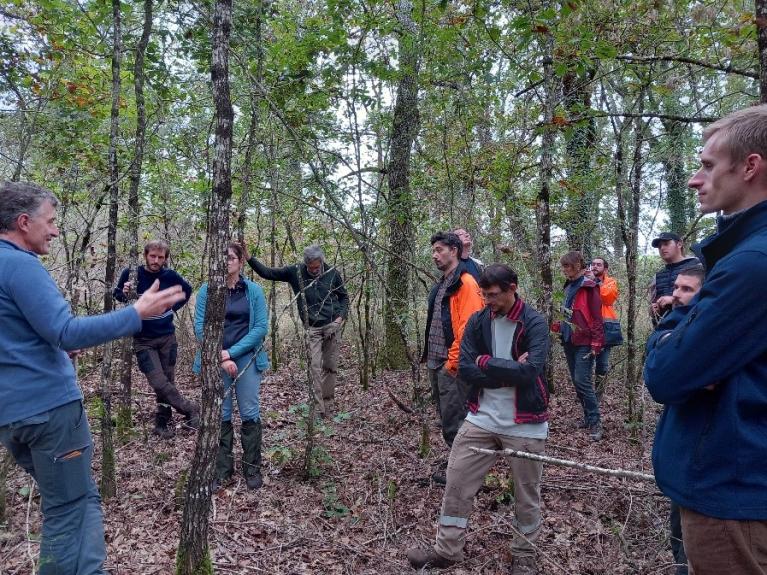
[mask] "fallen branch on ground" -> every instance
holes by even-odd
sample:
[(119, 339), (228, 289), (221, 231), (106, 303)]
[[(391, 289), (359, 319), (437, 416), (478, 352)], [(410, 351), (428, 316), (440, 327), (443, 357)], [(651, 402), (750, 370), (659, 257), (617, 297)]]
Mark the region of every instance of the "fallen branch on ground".
[(573, 461), (535, 454), (511, 449), (495, 450), (474, 447), (470, 447), (471, 451), (499, 456), (506, 456), (517, 457), (541, 462), (556, 465), (575, 468), (581, 470), (613, 477), (619, 477), (644, 481), (655, 482), (655, 477), (652, 475), (631, 471), (619, 469), (607, 469)]

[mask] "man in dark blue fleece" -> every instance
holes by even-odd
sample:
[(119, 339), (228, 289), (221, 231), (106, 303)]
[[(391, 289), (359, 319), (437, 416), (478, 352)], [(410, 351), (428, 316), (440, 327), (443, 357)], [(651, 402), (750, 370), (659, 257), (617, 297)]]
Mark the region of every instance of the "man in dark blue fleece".
[(0, 440), (21, 467), (33, 476), (40, 490), (43, 519), (39, 575), (104, 575), (103, 564), (106, 553), (102, 515), (98, 489), (91, 475), (92, 442), (73, 365), (67, 353), (136, 333), (140, 328), (142, 319), (162, 313), (184, 297), (180, 287), (159, 291), (157, 282), (131, 306), (108, 314), (76, 318), (37, 256), (48, 254), (51, 239), (57, 237), (56, 212), (58, 201), (52, 193), (30, 183), (0, 182), (0, 348)]
[(130, 268), (124, 269), (112, 294), (119, 301), (126, 302), (134, 296), (143, 294), (155, 281), (159, 281), (161, 289), (179, 285), (185, 294), (184, 299), (159, 315), (145, 319), (142, 323), (141, 331), (134, 336), (134, 350), (139, 368), (156, 394), (157, 405), (153, 432), (164, 440), (174, 436), (172, 409), (184, 415), (188, 426), (195, 429), (199, 424), (199, 409), (196, 404), (184, 398), (175, 385), (175, 369), (177, 353), (177, 343), (175, 335), (174, 313), (186, 304), (191, 294), (191, 286), (176, 272), (166, 267), (169, 253), (169, 245), (161, 240), (152, 240), (144, 246), (145, 265), (137, 268), (135, 291), (130, 279)]
[(654, 399), (666, 405), (657, 427), (653, 456), (656, 481), (663, 492), (680, 506), (685, 550), (695, 575), (724, 574), (752, 575), (767, 573), (767, 361), (767, 302), (760, 288), (767, 282), (767, 104), (738, 111), (710, 125), (704, 132), (705, 145), (700, 155), (701, 167), (688, 184), (696, 190), (702, 213), (720, 212), (717, 232), (693, 248), (706, 269), (706, 279), (699, 294), (690, 304), (673, 310), (649, 339), (644, 381)]

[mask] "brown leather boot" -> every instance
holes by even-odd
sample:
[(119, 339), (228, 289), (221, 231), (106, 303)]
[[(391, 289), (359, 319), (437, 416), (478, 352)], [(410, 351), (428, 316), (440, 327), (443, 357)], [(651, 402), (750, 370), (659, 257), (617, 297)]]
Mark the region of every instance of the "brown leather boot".
[(426, 566), (442, 569), (452, 565), (456, 562), (443, 557), (436, 552), (433, 548), (429, 547), (430, 548), (412, 548), (407, 551), (407, 558), (413, 568), (420, 569)]

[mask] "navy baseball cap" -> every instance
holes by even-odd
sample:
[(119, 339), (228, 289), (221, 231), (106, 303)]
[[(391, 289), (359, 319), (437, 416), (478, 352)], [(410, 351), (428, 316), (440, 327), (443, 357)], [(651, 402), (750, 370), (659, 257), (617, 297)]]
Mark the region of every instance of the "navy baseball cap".
[(681, 241), (680, 236), (675, 233), (671, 232), (662, 232), (658, 237), (654, 238), (651, 244), (653, 248), (657, 248), (661, 242), (671, 240), (677, 241)]

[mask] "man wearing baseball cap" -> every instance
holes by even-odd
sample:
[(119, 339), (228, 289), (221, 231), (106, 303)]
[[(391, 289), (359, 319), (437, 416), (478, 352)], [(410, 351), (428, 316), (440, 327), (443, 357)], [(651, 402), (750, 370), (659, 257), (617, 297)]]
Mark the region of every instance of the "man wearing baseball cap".
[(654, 324), (672, 308), (674, 281), (681, 270), (696, 265), (700, 265), (699, 260), (693, 256), (685, 257), (684, 252), (684, 245), (679, 235), (673, 232), (661, 232), (652, 242), (652, 247), (658, 249), (659, 255), (666, 265), (655, 274), (654, 280), (650, 287), (651, 305), (651, 316)]

